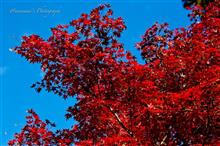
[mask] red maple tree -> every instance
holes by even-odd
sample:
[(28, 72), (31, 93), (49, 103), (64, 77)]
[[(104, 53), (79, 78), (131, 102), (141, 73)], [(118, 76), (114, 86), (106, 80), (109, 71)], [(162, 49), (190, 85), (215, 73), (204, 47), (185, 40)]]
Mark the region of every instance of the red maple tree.
[(193, 23), (187, 28), (176, 29), (172, 31), (168, 29), (168, 24), (155, 24), (146, 31), (141, 42), (136, 45), (147, 64), (140, 64), (130, 52), (124, 50), (123, 44), (118, 39), (123, 31), (126, 27), (122, 18), (113, 18), (113, 13), (109, 5), (102, 5), (92, 10), (90, 14), (82, 14), (80, 18), (72, 21), (67, 25), (60, 25), (51, 29), (52, 35), (46, 40), (36, 35), (24, 36), (21, 45), (15, 48), (14, 51), (24, 57), (31, 63), (40, 63), (42, 70), (45, 74), (43, 80), (32, 85), (39, 93), (42, 88), (66, 98), (73, 97), (77, 98), (77, 103), (67, 109), (66, 119), (74, 118), (78, 123), (71, 128), (54, 131), (49, 128), (56, 125), (47, 120), (44, 123), (33, 110), (29, 110), (29, 115), (26, 117), (27, 123), (20, 133), (16, 133), (14, 139), (9, 141), (9, 145), (59, 145), (64, 146), (73, 144), (78, 145), (191, 145), (220, 144), (220, 128), (219, 130), (220, 115), (220, 1), (217, 0), (203, 9), (198, 6), (193, 7), (190, 17)]

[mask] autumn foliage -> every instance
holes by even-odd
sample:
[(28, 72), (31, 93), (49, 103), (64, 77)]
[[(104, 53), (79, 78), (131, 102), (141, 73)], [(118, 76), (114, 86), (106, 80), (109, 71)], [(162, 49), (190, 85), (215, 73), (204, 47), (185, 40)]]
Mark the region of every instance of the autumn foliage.
[(33, 110), (29, 110), (29, 115), (26, 117), (27, 123), (20, 133), (15, 134), (15, 138), (9, 142), (9, 145), (59, 145), (64, 146), (73, 144), (78, 145), (177, 145), (211, 144), (216, 145), (220, 144), (220, 55), (220, 2), (216, 0), (214, 3), (210, 3), (205, 9), (193, 6), (191, 16), (192, 24), (187, 28), (182, 28), (169, 31), (168, 24), (155, 24), (144, 33), (142, 41), (136, 44), (146, 64), (140, 64), (131, 53), (125, 50), (122, 43), (118, 39), (123, 31), (126, 27), (122, 18), (113, 18), (113, 13), (109, 5), (102, 5), (94, 9), (88, 14), (83, 14), (77, 19), (72, 21), (67, 25), (60, 25), (51, 29), (52, 35), (46, 40), (36, 35), (24, 36), (21, 45), (15, 48), (14, 51), (24, 57), (31, 63), (37, 63), (41, 64), (41, 69), (45, 74), (43, 80), (32, 85), (39, 93), (43, 88), (49, 92), (53, 92), (64, 98), (77, 98), (77, 103), (67, 109), (66, 118), (70, 119), (74, 118), (78, 123), (70, 128), (55, 131), (50, 129), (56, 125), (47, 120), (43, 122)]

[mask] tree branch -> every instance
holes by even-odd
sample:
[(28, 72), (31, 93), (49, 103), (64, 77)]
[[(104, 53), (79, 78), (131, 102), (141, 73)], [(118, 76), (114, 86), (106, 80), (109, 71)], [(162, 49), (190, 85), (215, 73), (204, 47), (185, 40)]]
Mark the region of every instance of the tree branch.
[(107, 106), (110, 111), (114, 116), (119, 124), (130, 136), (135, 138), (135, 137), (132, 131), (129, 130), (123, 123), (119, 117), (117, 113), (115, 113), (113, 109), (109, 106), (107, 104)]

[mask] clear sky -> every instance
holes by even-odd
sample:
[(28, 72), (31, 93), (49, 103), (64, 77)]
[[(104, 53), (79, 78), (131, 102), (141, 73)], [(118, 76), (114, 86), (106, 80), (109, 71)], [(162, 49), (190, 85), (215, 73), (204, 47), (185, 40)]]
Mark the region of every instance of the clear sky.
[(26, 110), (31, 108), (35, 110), (42, 119), (48, 119), (56, 123), (58, 128), (71, 127), (69, 126), (75, 122), (72, 120), (66, 121), (64, 117), (67, 106), (75, 104), (75, 99), (72, 98), (65, 100), (57, 96), (52, 93), (42, 92), (39, 95), (35, 90), (29, 87), (35, 82), (41, 80), (42, 74), (38, 64), (30, 64), (22, 57), (14, 53), (9, 51), (9, 49), (21, 43), (21, 36), (33, 34), (37, 34), (46, 39), (50, 34), (50, 28), (55, 26), (58, 24), (67, 24), (72, 20), (78, 17), (82, 12), (88, 12), (93, 8), (103, 3), (107, 3), (111, 4), (115, 16), (121, 16), (125, 21), (127, 28), (123, 34), (121, 40), (125, 45), (125, 49), (129, 50), (137, 56), (138, 60), (142, 62), (139, 52), (134, 47), (135, 43), (141, 40), (141, 35), (143, 35), (146, 29), (157, 21), (160, 23), (164, 22), (168, 22), (171, 28), (184, 27), (190, 23), (187, 17), (188, 12), (182, 6), (181, 0), (114, 0), (108, 1), (83, 0), (67, 1), (63, 0), (57, 1), (56, 0), (44, 2), (39, 0), (29, 0), (25, 1), (19, 0), (0, 0), (1, 5), (0, 10), (0, 34), (0, 95), (1, 99), (0, 110), (1, 114), (0, 121), (1, 122), (0, 129), (0, 145), (6, 145), (8, 140), (12, 138), (14, 133), (19, 131), (25, 123)]

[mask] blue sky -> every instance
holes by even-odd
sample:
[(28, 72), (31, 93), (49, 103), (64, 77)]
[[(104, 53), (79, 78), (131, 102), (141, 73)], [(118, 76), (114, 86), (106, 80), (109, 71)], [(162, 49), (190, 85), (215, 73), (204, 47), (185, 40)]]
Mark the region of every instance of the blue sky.
[[(71, 127), (69, 126), (75, 122), (72, 120), (66, 121), (64, 117), (67, 106), (75, 104), (75, 99), (72, 98), (65, 100), (57, 96), (52, 93), (42, 92), (39, 95), (35, 90), (29, 87), (35, 82), (38, 81), (43, 77), (38, 64), (30, 64), (22, 57), (14, 53), (9, 51), (9, 49), (21, 43), (21, 36), (26, 35), (37, 34), (46, 39), (50, 34), (50, 28), (55, 26), (58, 24), (67, 24), (73, 19), (78, 17), (82, 12), (88, 12), (93, 8), (103, 3), (110, 3), (114, 12), (114, 15), (123, 17), (128, 28), (123, 34), (121, 40), (125, 45), (125, 49), (129, 50), (136, 55), (139, 61), (143, 62), (140, 57), (139, 53), (134, 46), (136, 42), (140, 41), (142, 35), (144, 34), (145, 30), (157, 21), (160, 23), (167, 22), (169, 23), (171, 28), (184, 27), (188, 25), (189, 21), (187, 17), (188, 12), (182, 6), (181, 0), (122, 0), (100, 1), (88, 0), (66, 1), (65, 0), (59, 1), (36, 1), (9, 0), (5, 1), (1, 1), (0, 42), (1, 40), (0, 47), (0, 94), (1, 99), (0, 112), (1, 110), (0, 125), (0, 145), (6, 145), (8, 140), (12, 138), (14, 133), (19, 131), (25, 123), (26, 110), (32, 108), (40, 115), (41, 119), (49, 119), (57, 124), (57, 128)], [(49, 13), (45, 12), (45, 10), (52, 10), (53, 12)]]

